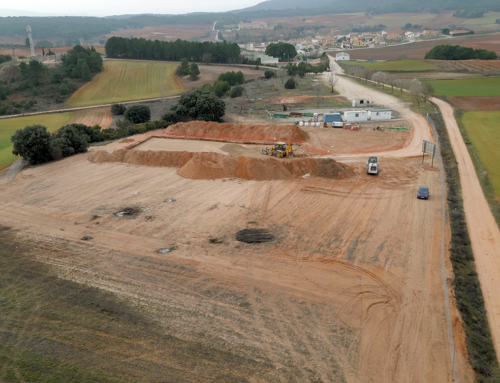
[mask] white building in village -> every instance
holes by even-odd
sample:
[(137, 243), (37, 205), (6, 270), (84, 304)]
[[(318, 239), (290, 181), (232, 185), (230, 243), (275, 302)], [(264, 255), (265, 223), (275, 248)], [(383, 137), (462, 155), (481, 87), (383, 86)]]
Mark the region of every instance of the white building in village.
[(350, 55), (348, 53), (342, 52), (336, 54), (336, 61), (350, 61)]

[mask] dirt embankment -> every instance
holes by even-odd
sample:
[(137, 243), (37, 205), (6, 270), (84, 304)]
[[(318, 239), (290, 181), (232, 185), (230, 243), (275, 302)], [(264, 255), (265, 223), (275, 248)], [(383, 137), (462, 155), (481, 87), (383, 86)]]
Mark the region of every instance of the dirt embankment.
[(296, 126), (290, 125), (286, 126), (264, 125), (251, 125), (195, 121), (180, 123), (170, 126), (165, 132), (171, 134), (177, 134), (189, 137), (198, 137), (224, 139), (240, 139), (256, 141), (281, 141), (306, 142), (310, 139), (308, 133)]
[(211, 152), (195, 153), (191, 152), (145, 151), (123, 149), (112, 153), (97, 151), (88, 158), (93, 163), (120, 162), (139, 165), (166, 167), (179, 167), (178, 174), (186, 178), (195, 179), (202, 179), (239, 178), (247, 180), (269, 180), (282, 179), (294, 176), (301, 176), (307, 174), (324, 178), (335, 179), (346, 179), (352, 177), (355, 173), (351, 168), (332, 159), (303, 158), (292, 160), (269, 158), (259, 159), (241, 156), (232, 156)]

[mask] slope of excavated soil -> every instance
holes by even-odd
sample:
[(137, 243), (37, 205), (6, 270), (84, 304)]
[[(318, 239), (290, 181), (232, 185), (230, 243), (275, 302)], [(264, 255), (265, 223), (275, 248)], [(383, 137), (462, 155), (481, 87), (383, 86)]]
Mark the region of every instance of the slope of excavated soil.
[(184, 152), (124, 150), (124, 149), (112, 153), (101, 151), (96, 151), (90, 155), (89, 160), (95, 163), (117, 162), (160, 167), (179, 167), (178, 174), (186, 178), (197, 179), (239, 178), (247, 180), (273, 180), (308, 174), (324, 178), (337, 179), (346, 179), (354, 176), (354, 172), (351, 168), (332, 159), (303, 158), (291, 160), (267, 157), (260, 159), (250, 157), (226, 155), (213, 152), (204, 152), (200, 153)]
[(309, 141), (309, 134), (296, 126), (290, 125), (286, 126), (268, 125), (254, 125), (236, 124), (196, 121), (184, 123), (178, 123), (166, 129), (166, 132), (172, 134), (181, 134), (188, 137), (201, 137), (225, 139), (229, 139), (233, 138), (240, 139), (245, 139), (261, 141), (286, 140), (297, 142), (298, 141)]

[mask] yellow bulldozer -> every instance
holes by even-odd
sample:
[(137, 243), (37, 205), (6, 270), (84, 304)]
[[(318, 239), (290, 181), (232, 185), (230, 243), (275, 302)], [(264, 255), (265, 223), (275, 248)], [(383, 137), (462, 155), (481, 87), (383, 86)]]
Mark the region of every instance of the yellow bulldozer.
[(262, 149), (262, 154), (267, 155), (275, 156), (281, 158), (294, 155), (293, 154), (293, 150), (291, 142), (288, 143), (280, 142), (274, 145), (274, 147)]

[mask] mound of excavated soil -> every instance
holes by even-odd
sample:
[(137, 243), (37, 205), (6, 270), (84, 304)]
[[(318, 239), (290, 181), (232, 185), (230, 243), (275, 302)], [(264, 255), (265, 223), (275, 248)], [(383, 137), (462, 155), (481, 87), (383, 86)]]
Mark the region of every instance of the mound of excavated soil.
[(229, 139), (245, 139), (261, 141), (271, 141), (275, 139), (279, 140), (308, 141), (309, 137), (308, 133), (296, 126), (291, 125), (285, 126), (267, 125), (252, 125), (208, 122), (200, 121), (193, 121), (185, 123), (178, 123), (167, 128), (166, 133), (182, 134), (189, 136), (193, 136), (210, 138)]
[(96, 163), (111, 162), (120, 162), (140, 165), (170, 167), (180, 168), (177, 173), (185, 178), (210, 180), (224, 178), (239, 178), (249, 180), (265, 180), (282, 179), (294, 176), (299, 176), (309, 173), (315, 176), (334, 179), (344, 179), (354, 176), (354, 172), (351, 168), (332, 159), (305, 158), (290, 160), (284, 160), (268, 157), (262, 159), (242, 156), (231, 156), (213, 152), (196, 153), (186, 152), (150, 151), (127, 150), (122, 149), (113, 153), (98, 151), (91, 154), (89, 160)]

